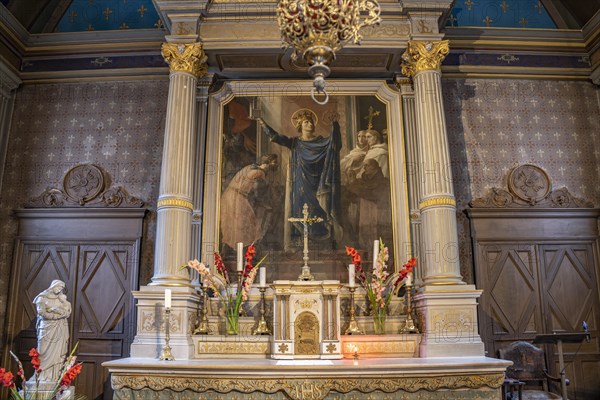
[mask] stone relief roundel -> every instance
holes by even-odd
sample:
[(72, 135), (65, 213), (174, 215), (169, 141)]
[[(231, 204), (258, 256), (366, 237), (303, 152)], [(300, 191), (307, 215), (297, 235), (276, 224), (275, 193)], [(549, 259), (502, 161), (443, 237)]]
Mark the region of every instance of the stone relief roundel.
[(515, 196), (531, 204), (534, 204), (544, 199), (551, 191), (551, 183), (549, 178), (545, 171), (534, 165), (528, 164), (524, 164), (512, 170), (508, 178), (508, 188)]
[(100, 168), (91, 164), (83, 164), (74, 167), (66, 173), (63, 183), (65, 193), (72, 198), (77, 200), (81, 205), (93, 199), (101, 193), (104, 187), (104, 177)]

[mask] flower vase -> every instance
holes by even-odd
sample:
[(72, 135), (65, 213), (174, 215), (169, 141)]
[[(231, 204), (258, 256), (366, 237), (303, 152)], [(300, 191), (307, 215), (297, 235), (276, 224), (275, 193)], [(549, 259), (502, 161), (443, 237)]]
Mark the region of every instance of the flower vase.
[(238, 335), (239, 331), (239, 313), (235, 310), (228, 310), (226, 314), (226, 334), (229, 335)]
[(386, 317), (385, 310), (379, 310), (382, 312), (377, 312), (373, 315), (374, 331), (375, 334), (381, 335), (385, 334), (385, 323)]

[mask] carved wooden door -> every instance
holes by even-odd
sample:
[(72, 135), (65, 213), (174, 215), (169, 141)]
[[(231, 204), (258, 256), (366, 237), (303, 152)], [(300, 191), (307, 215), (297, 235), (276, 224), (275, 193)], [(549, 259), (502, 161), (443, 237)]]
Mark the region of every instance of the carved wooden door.
[(484, 290), (484, 294), (480, 300), (480, 323), (481, 335), (486, 344), (488, 355), (494, 357), (499, 348), (516, 340), (531, 340), (536, 334), (543, 333), (543, 327), (542, 306), (540, 302), (539, 281), (539, 275), (537, 266), (535, 246), (530, 244), (498, 243), (487, 243), (478, 245), (479, 258), (483, 263), (478, 265), (477, 276), (478, 286)]
[[(557, 245), (551, 244), (539, 245), (540, 268), (542, 281), (544, 318), (545, 332), (582, 332), (582, 321), (586, 321), (591, 328), (592, 338), (591, 343), (564, 344), (566, 374), (572, 382), (571, 388), (577, 388), (569, 391), (569, 399), (600, 399), (600, 354), (597, 349), (600, 348), (600, 340), (597, 335), (600, 321), (597, 276), (594, 263), (594, 247), (592, 243), (574, 243)], [(553, 345), (546, 345), (546, 352), (548, 361), (555, 373), (559, 373), (557, 348)]]
[[(79, 342), (78, 359), (84, 363), (81, 376), (76, 381), (76, 393), (87, 393), (88, 397), (94, 399), (101, 395), (104, 399), (112, 398), (109, 376), (106, 369), (101, 366), (103, 362), (128, 355), (135, 328), (135, 321), (133, 317), (133, 300), (129, 292), (136, 289), (137, 281), (131, 270), (133, 265), (137, 265), (137, 247), (135, 243), (110, 243), (98, 245), (80, 245), (76, 280), (77, 294), (72, 316), (73, 324), (73, 343)], [(137, 273), (137, 267), (133, 272)]]

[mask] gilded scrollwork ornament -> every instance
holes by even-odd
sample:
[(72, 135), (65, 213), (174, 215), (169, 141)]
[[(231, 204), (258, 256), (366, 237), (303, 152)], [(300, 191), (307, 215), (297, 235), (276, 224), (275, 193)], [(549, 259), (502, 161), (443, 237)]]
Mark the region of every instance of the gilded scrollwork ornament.
[(169, 65), (171, 71), (188, 72), (198, 78), (205, 76), (208, 72), (208, 68), (206, 63), (207, 57), (200, 42), (186, 44), (184, 43), (163, 43), (161, 51), (164, 59)]
[(413, 77), (420, 72), (430, 70), (439, 71), (442, 62), (449, 52), (449, 41), (446, 40), (434, 42), (428, 41), (409, 41), (407, 48), (402, 57), (403, 61), (401, 65), (402, 71), (403, 74), (409, 77)]

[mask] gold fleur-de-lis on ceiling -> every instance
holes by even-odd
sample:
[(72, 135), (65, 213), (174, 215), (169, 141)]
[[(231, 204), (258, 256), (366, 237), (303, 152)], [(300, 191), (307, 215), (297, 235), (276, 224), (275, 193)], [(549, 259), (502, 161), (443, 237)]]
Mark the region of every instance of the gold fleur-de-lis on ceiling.
[(528, 20), (524, 17), (519, 20), (520, 25), (524, 28), (527, 26)]
[(143, 18), (145, 13), (147, 10), (143, 4), (138, 8), (138, 11), (140, 15), (141, 18)]
[(76, 19), (76, 17), (79, 15), (74, 11), (71, 11), (70, 15), (69, 13), (69, 20), (72, 24)]
[(538, 0), (537, 4), (534, 7), (537, 9), (538, 13), (538, 14), (542, 14), (542, 9), (543, 11), (544, 7), (541, 1), (542, 0)]
[(486, 27), (490, 27), (492, 22), (495, 21), (488, 16), (485, 16), (487, 17), (482, 21), (485, 23)]
[(161, 19), (158, 19), (156, 23), (154, 25), (155, 28), (159, 29), (163, 29), (163, 23)]
[(470, 11), (472, 10), (472, 6), (477, 4), (472, 0), (467, 0), (463, 3), (466, 5), (468, 10)]
[(94, 27), (90, 24), (87, 25), (89, 26), (85, 29), (88, 31), (94, 31)]
[(119, 28), (120, 29), (129, 29), (129, 27), (124, 21)]
[(502, 9), (504, 14), (506, 14), (507, 10), (510, 6), (511, 5), (507, 4), (505, 0), (503, 0), (501, 4), (500, 3), (500, 8)]
[(110, 16), (113, 12), (109, 7), (108, 7), (104, 9), (103, 14), (105, 18), (106, 21), (108, 21)]

